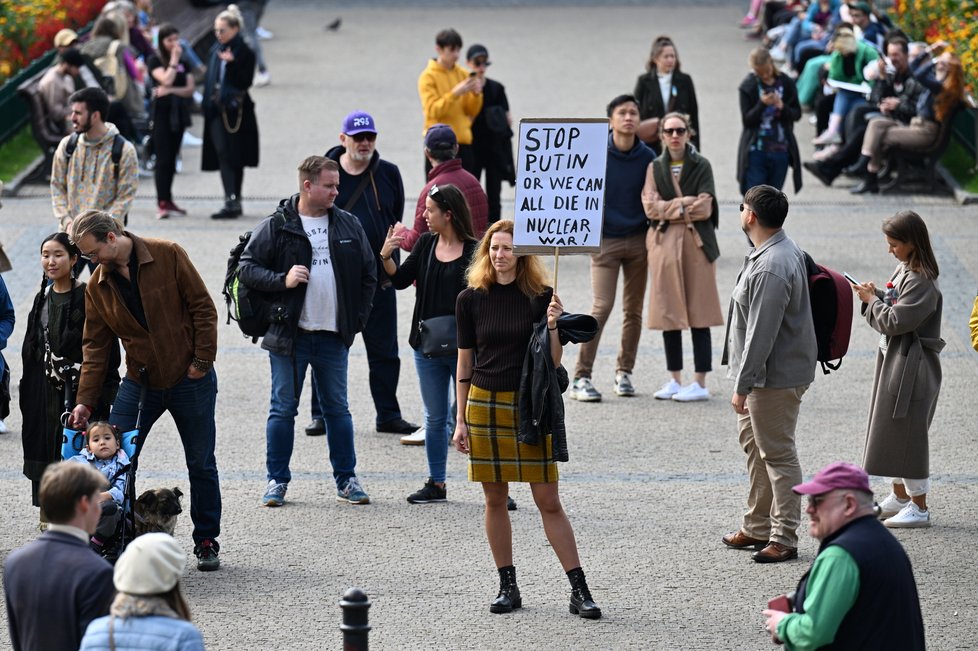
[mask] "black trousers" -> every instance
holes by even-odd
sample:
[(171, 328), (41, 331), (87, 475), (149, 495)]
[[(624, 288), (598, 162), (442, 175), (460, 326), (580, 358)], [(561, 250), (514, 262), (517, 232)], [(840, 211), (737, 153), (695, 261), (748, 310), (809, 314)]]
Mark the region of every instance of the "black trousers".
[(225, 199), (234, 199), (240, 201), (243, 182), (244, 168), (238, 161), (234, 160), (228, 155), (229, 145), (228, 141), (232, 136), (225, 131), (222, 117), (218, 115), (211, 119), (209, 133), (219, 158), (220, 172)]
[(154, 179), (158, 201), (172, 201), (172, 185), (176, 169), (176, 160), (179, 154), (183, 136), (183, 130), (175, 132), (158, 127), (154, 125), (153, 136), (153, 145), (156, 156), (156, 165), (154, 171)]
[(493, 152), (478, 149), (474, 149), (474, 156), (475, 168), (469, 171), (479, 180), (484, 169), (485, 173), (485, 189), (488, 201), (488, 226), (501, 219), (501, 189), (503, 180), (502, 173), (494, 163), (493, 158)]
[[(694, 368), (696, 373), (706, 373), (712, 371), (712, 356), (710, 328), (690, 328), (694, 355)], [(679, 371), (683, 370), (682, 333), (680, 329), (670, 331), (663, 331), (663, 339), (668, 371)]]

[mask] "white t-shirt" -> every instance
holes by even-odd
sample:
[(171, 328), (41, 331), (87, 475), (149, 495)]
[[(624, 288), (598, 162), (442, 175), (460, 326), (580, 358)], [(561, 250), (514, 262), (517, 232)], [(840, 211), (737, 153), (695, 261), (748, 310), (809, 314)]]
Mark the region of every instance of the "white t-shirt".
[(337, 291), (334, 271), (331, 263), (328, 232), (329, 223), (328, 216), (312, 217), (300, 215), (303, 228), (310, 242), (312, 250), (312, 260), (305, 300), (298, 324), (302, 330), (321, 330), (337, 332)]

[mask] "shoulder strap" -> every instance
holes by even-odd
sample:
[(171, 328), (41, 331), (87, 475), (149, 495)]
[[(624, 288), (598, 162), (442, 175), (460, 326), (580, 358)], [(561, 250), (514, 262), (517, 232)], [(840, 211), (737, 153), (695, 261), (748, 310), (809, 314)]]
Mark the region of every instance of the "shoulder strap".
[(118, 133), (114, 136), (112, 148), (111, 157), (113, 163), (114, 175), (116, 181), (118, 181), (121, 156), (125, 145), (127, 141), (121, 134)]
[(369, 170), (363, 174), (360, 182), (355, 190), (343, 208), (346, 212), (351, 212), (353, 207), (359, 199), (372, 179), (372, 171)]
[(421, 288), (420, 305), (423, 306), (425, 305), (424, 301), (427, 294), (427, 284), (428, 286), (427, 278), (430, 272), (432, 266), (432, 262), (434, 258), (435, 247), (437, 246), (437, 235), (432, 234), (431, 241), (426, 262), (424, 283)]
[(78, 132), (73, 132), (70, 136), (65, 148), (65, 155), (66, 159), (70, 159), (74, 152), (77, 147), (79, 136)]

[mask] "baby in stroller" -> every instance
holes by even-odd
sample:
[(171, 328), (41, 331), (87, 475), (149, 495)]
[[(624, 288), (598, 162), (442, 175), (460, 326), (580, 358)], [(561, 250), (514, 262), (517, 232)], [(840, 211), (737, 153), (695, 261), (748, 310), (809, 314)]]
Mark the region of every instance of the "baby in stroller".
[(95, 534), (91, 538), (90, 544), (95, 551), (104, 557), (116, 557), (120, 551), (116, 542), (125, 511), (124, 506), (127, 494), (127, 483), (129, 479), (130, 459), (121, 446), (121, 436), (116, 426), (104, 421), (97, 421), (89, 424), (85, 438), (85, 448), (78, 454), (70, 458), (70, 461), (89, 464), (105, 476), (109, 482), (109, 489), (101, 494), (101, 514)]

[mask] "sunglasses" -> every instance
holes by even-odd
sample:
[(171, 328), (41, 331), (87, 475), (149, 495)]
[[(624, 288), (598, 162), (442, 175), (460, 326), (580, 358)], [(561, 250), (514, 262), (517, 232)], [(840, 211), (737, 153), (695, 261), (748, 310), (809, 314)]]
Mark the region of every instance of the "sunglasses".
[(492, 64), (486, 59), (476, 59), (472, 61), (472, 67), (487, 67)]
[(681, 127), (677, 128), (663, 128), (662, 130), (664, 134), (668, 136), (677, 135), (682, 136), (686, 134), (688, 130), (686, 127)]
[(360, 133), (350, 136), (355, 142), (364, 142), (362, 141), (374, 142), (377, 137), (376, 133), (363, 132), (365, 133)]
[(433, 184), (426, 195), (437, 203), (444, 209), (447, 207), (447, 200), (441, 195), (440, 190), (437, 184), (434, 185)]

